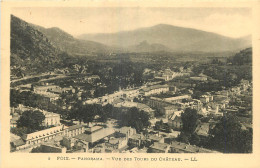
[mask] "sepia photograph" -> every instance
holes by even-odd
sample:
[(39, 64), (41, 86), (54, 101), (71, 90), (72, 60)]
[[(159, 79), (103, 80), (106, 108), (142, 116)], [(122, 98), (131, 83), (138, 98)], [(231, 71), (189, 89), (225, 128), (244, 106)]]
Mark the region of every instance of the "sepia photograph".
[[(253, 145), (255, 112), (253, 106), (253, 26), (253, 9), (249, 7), (174, 7), (120, 6), (104, 7), (34, 6), (10, 7), (9, 20), (10, 27), (9, 50), (10, 58), (8, 80), (9, 88), (4, 88), (9, 95), (8, 100), (9, 106), (4, 120), (8, 120), (9, 154), (31, 154), (27, 157), (42, 153), (46, 154), (45, 160), (87, 160), (93, 162), (103, 160), (121, 161), (122, 158), (112, 156), (144, 156), (128, 158), (129, 161), (153, 161), (145, 157), (148, 153), (166, 154), (155, 160), (170, 163), (192, 161), (198, 162), (195, 157), (181, 158), (176, 154), (244, 154), (248, 156), (254, 153)], [(80, 154), (80, 157), (64, 157), (73, 154)], [(98, 153), (110, 156), (103, 158)]]
[[(71, 152), (116, 153), (114, 152), (139, 153), (209, 153), (213, 152), (232, 153), (252, 153), (252, 63), (251, 22), (251, 10), (246, 8), (236, 9), (196, 8), (59, 8), (13, 8), (11, 18), (11, 48), (10, 119), (11, 135), (10, 148), (11, 152)], [(222, 25), (219, 29), (216, 25)]]

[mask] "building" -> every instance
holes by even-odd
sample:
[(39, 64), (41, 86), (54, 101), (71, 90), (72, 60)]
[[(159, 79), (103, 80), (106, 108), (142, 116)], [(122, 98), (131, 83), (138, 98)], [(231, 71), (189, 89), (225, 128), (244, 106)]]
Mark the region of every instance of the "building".
[(181, 95), (183, 96), (178, 96), (166, 98), (150, 97), (147, 101), (148, 105), (153, 108), (160, 109), (161, 109), (168, 106), (176, 106), (176, 109), (179, 105), (177, 104), (180, 103), (185, 99), (189, 99), (191, 98), (190, 95)]
[(123, 96), (122, 94), (123, 98), (127, 98), (132, 99), (136, 97), (138, 97), (139, 93), (139, 90), (134, 88), (132, 89), (127, 89), (123, 90)]
[(11, 151), (18, 150), (19, 150), (20, 147), (25, 145), (26, 143), (21, 137), (16, 135), (12, 133), (10, 133), (10, 139)]
[(19, 111), (19, 115), (18, 113), (14, 113), (11, 119), (11, 127), (16, 127), (17, 122), (20, 117), (24, 111), (29, 111), (29, 110), (33, 111), (37, 111), (42, 112), (45, 117), (44, 121), (43, 121), (42, 125), (46, 127), (51, 126), (59, 126), (61, 124), (60, 121), (60, 114), (55, 113), (51, 112), (50, 112), (36, 108), (20, 105), (14, 110)]
[(136, 129), (134, 128), (128, 127), (124, 126), (126, 127), (121, 127), (117, 132), (121, 134), (127, 138), (127, 139), (133, 135), (136, 134)]
[(201, 137), (208, 137), (209, 136), (210, 124), (208, 123), (203, 123), (199, 124), (196, 128), (194, 132), (195, 133)]
[(60, 121), (60, 114), (50, 112), (44, 111), (42, 111), (45, 117), (44, 121), (43, 122), (43, 126), (47, 126), (45, 127), (52, 126), (57, 126), (61, 124)]
[(85, 78), (85, 80), (89, 83), (93, 83), (98, 80), (100, 80), (100, 77), (97, 75), (92, 75)]
[(183, 125), (183, 123), (181, 117), (177, 115), (174, 115), (168, 119), (168, 125), (172, 128), (176, 130), (178, 130), (182, 129)]
[(64, 147), (56, 146), (52, 144), (50, 144), (44, 143), (46, 144), (41, 144), (40, 148), (39, 149), (40, 152), (43, 153), (66, 153), (67, 149)]
[(168, 117), (176, 111), (178, 111), (176, 106), (171, 106), (173, 105), (169, 106), (163, 107), (161, 111), (162, 111), (162, 112), (165, 116), (165, 118), (170, 118)]
[(70, 137), (74, 137), (84, 133), (85, 132), (85, 128), (84, 125), (75, 125), (67, 127), (64, 129), (64, 135)]
[(105, 149), (106, 147), (105, 151), (110, 153), (122, 151), (122, 150), (127, 148), (128, 147), (127, 143), (128, 145), (128, 141), (127, 138), (112, 138), (114, 139), (109, 139), (108, 142), (105, 143)]
[(106, 128), (99, 126), (92, 126), (94, 127), (86, 128), (86, 129), (84, 134), (80, 134), (74, 137), (75, 138), (79, 140), (86, 141), (84, 142), (89, 142), (90, 146), (93, 146), (93, 144), (107, 137), (115, 132), (113, 128)]
[(164, 93), (169, 91), (169, 86), (167, 85), (154, 85), (152, 86), (143, 88), (139, 90), (140, 95), (143, 96), (149, 96), (151, 95)]
[(151, 134), (144, 135), (142, 134), (133, 134), (130, 138), (129, 136), (128, 145), (131, 147), (148, 147), (157, 142), (159, 143), (163, 143), (164, 142), (164, 138), (160, 136), (153, 134), (155, 135)]
[(70, 148), (74, 147), (76, 140), (75, 138), (64, 136), (62, 141), (62, 145), (66, 147), (68, 149), (72, 149)]
[(22, 137), (22, 139), (27, 143), (24, 145), (28, 146), (38, 144), (45, 141), (45, 142), (49, 140), (53, 139), (57, 136), (60, 135), (64, 135), (64, 131), (66, 128), (67, 127), (63, 125), (59, 125), (61, 126), (58, 126), (43, 130), (35, 132), (28, 134), (24, 134)]
[(34, 94), (35, 93), (41, 95), (42, 95), (45, 100), (45, 101), (49, 101), (51, 102), (56, 100), (59, 99), (59, 95), (64, 91), (61, 90), (63, 89), (59, 87), (54, 85), (48, 85), (46, 86), (37, 86), (33, 87)]
[(163, 143), (155, 142), (153, 145), (152, 144), (148, 150), (149, 153), (168, 153), (169, 149), (170, 149), (170, 145), (165, 143)]
[(191, 80), (198, 81), (207, 81), (207, 77), (200, 76), (202, 77), (199, 76), (197, 77), (190, 77)]
[(174, 78), (179, 76), (183, 76), (184, 74), (180, 72), (175, 72), (170, 69), (164, 69), (166, 70), (162, 70), (156, 73), (155, 75), (155, 79), (166, 81), (172, 80)]
[(203, 103), (206, 103), (214, 101), (213, 100), (213, 96), (211, 95), (203, 95), (200, 97), (200, 101)]
[(130, 137), (129, 138), (128, 142), (128, 146), (133, 147), (138, 147), (145, 146), (146, 144), (146, 137), (142, 134), (135, 134)]
[(174, 141), (170, 143), (172, 144), (171, 145), (170, 148), (169, 153), (219, 153), (219, 152), (203, 148), (198, 147), (194, 145), (191, 145), (180, 142)]
[(135, 107), (141, 111), (143, 111), (147, 113), (148, 113), (151, 118), (154, 116), (154, 110), (145, 104), (141, 103), (133, 102), (125, 101), (123, 102), (119, 102), (121, 103), (114, 104), (114, 107), (119, 107), (117, 108), (121, 107), (126, 108), (130, 108)]
[(17, 121), (19, 120), (20, 116), (18, 113), (14, 113), (11, 117), (10, 122), (10, 127), (13, 128), (17, 127)]

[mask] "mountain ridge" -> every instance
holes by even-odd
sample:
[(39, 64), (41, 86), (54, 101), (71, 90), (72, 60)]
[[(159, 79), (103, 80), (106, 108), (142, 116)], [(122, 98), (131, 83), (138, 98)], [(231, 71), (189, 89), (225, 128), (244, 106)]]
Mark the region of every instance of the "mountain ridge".
[[(151, 44), (155, 43), (163, 45), (172, 50), (187, 51), (192, 51), (190, 50), (199, 51), (213, 51), (211, 52), (220, 51), (225, 51), (242, 49), (250, 46), (252, 41), (246, 41), (242, 38), (232, 38), (221, 35), (214, 33), (190, 28), (180, 27), (171, 25), (163, 24), (159, 24), (151, 27), (146, 27), (128, 31), (122, 31), (114, 33), (84, 34), (76, 37), (82, 39), (86, 39), (102, 43), (109, 46), (115, 46), (122, 47), (126, 48), (130, 46), (136, 45), (143, 41), (146, 41)], [(222, 47), (215, 47), (219, 45)]]
[(42, 27), (37, 25), (33, 25), (33, 26), (44, 34), (60, 49), (72, 55), (87, 55), (94, 52), (98, 53), (99, 52), (107, 52), (111, 50), (111, 47), (109, 47), (103, 44), (97, 42), (86, 40), (77, 39), (68, 33), (57, 27), (45, 28)]

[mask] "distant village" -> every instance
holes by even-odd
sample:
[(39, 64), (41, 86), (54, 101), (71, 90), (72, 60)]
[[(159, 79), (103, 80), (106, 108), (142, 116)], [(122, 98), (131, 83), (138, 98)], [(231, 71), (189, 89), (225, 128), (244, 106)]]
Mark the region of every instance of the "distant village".
[[(74, 83), (84, 83), (93, 86), (95, 86), (87, 90), (79, 85), (62, 86), (55, 81), (68, 79), (71, 72), (66, 69), (60, 69), (50, 73), (42, 74), (41, 78), (36, 82), (29, 82), (33, 77), (24, 76), (20, 78), (11, 77), (11, 88), (16, 94), (29, 93), (41, 97), (42, 103), (53, 104), (65, 111), (70, 111), (75, 109), (76, 102), (80, 102), (82, 106), (93, 105), (98, 105), (102, 107), (109, 105), (115, 109), (119, 109), (127, 114), (128, 110), (135, 108), (139, 112), (148, 116), (149, 126), (142, 126), (140, 131), (139, 124), (135, 127), (119, 124), (119, 118), (108, 117), (105, 121), (97, 120), (103, 116), (98, 115), (94, 116), (92, 121), (84, 122), (84, 120), (70, 119), (66, 118), (64, 114), (57, 111), (49, 111), (37, 105), (33, 106), (25, 103), (19, 103), (15, 106), (11, 106), (10, 119), (11, 135), (10, 148), (11, 152), (20, 153), (18, 152), (55, 153), (157, 153), (217, 153), (222, 152), (197, 142), (197, 138), (201, 142), (211, 136), (212, 132), (223, 116), (236, 115), (241, 126), (241, 130), (245, 130), (252, 131), (252, 82), (245, 80), (241, 80), (239, 84), (230, 88), (224, 88), (219, 91), (203, 92), (195, 96), (193, 84), (212, 80), (208, 76), (202, 73), (196, 76), (192, 75), (192, 69), (180, 67), (177, 72), (169, 68), (159, 70), (145, 69), (143, 75), (152, 75), (153, 79), (139, 86), (130, 86), (126, 88), (120, 88), (112, 93), (107, 93), (102, 96), (95, 96), (95, 88), (107, 87), (100, 80), (100, 75), (89, 74), (85, 73), (83, 68), (75, 66), (75, 69), (79, 70), (86, 75), (73, 78)], [(22, 134), (19, 133), (21, 121), (26, 111), (36, 111), (42, 113), (44, 117), (39, 129), (34, 132)], [(193, 141), (185, 140), (184, 130), (187, 130), (185, 115), (195, 112), (197, 119), (190, 132)], [(66, 98), (73, 95), (75, 99), (70, 101)], [(186, 79), (194, 83), (189, 82), (185, 83), (182, 79)], [(113, 111), (105, 111), (109, 114)], [(29, 101), (25, 98), (24, 102)]]

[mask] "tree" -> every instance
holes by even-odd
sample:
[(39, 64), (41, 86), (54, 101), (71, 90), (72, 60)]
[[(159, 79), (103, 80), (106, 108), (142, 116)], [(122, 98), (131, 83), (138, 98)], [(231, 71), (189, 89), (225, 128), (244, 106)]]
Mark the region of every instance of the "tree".
[(250, 130), (245, 130), (241, 132), (240, 137), (239, 145), (241, 150), (239, 151), (242, 153), (251, 153), (252, 151), (252, 137), (253, 139), (252, 131)]
[(103, 112), (101, 115), (100, 113), (101, 117), (102, 122), (106, 122), (109, 117), (112, 117), (114, 109), (114, 107), (110, 104), (107, 104), (104, 106), (103, 107), (102, 113)]
[(183, 124), (183, 130), (185, 133), (189, 133), (189, 134), (193, 133), (196, 128), (198, 118), (197, 111), (196, 109), (187, 108), (186, 110), (185, 108), (185, 112), (181, 114), (181, 116)]
[(17, 107), (19, 103), (20, 105), (21, 103), (21, 96), (18, 90), (11, 89), (10, 92), (10, 106), (13, 107)]
[(129, 126), (134, 128), (139, 132), (143, 131), (143, 129), (148, 127), (149, 126), (150, 126), (149, 118), (149, 114), (143, 111), (140, 111), (135, 107), (128, 109), (127, 113), (118, 113), (118, 117), (116, 118), (120, 121), (119, 124), (121, 126)]
[(200, 143), (200, 137), (196, 134), (192, 134), (189, 140), (189, 142), (193, 145), (199, 145)]
[(88, 105), (83, 105), (82, 108), (79, 109), (79, 111), (78, 116), (77, 116), (79, 120), (85, 122), (85, 123), (89, 123), (92, 122), (97, 114), (96, 107), (95, 109), (94, 105), (92, 105), (86, 104)]
[(30, 110), (23, 112), (23, 114), (22, 115), (17, 122), (17, 127), (25, 127), (29, 129), (29, 132), (33, 132), (39, 130), (43, 129), (42, 128), (42, 124), (45, 119), (45, 117), (43, 113), (39, 111), (35, 111)]
[(186, 143), (187, 143), (188, 145), (189, 141), (190, 134), (189, 134), (182, 132), (181, 133), (178, 137), (177, 140), (181, 142)]
[(163, 127), (163, 121), (161, 119), (159, 122), (158, 120), (155, 124), (155, 130), (159, 130), (160, 131)]
[(236, 116), (230, 115), (228, 116), (224, 116), (220, 121), (215, 127), (212, 132), (212, 137), (210, 143), (212, 147), (225, 153), (247, 153), (252, 151), (252, 134), (251, 132), (246, 130), (244, 132), (241, 128), (241, 125), (238, 120)]
[(12, 133), (21, 137), (25, 134), (30, 133), (30, 130), (28, 128), (24, 127), (15, 127), (10, 129), (11, 133)]

